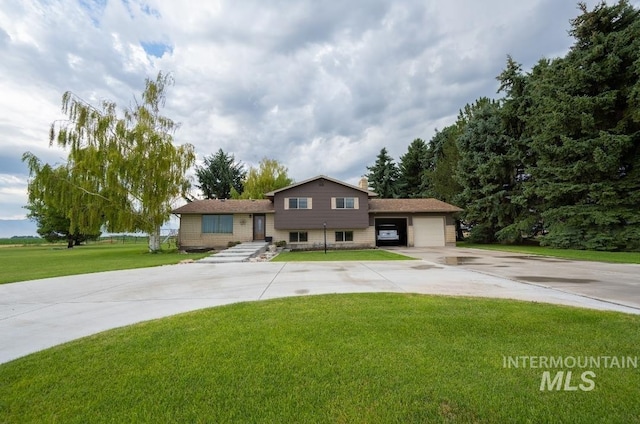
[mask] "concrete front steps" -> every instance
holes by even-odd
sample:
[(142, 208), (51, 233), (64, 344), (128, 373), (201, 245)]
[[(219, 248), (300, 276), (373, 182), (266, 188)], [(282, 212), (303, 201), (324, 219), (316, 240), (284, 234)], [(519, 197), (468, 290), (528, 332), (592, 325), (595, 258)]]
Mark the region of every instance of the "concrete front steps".
[(268, 243), (263, 241), (257, 241), (253, 242), (245, 242), (219, 252), (196, 262), (201, 263), (225, 263), (244, 262), (249, 261), (250, 258), (255, 257), (266, 251), (268, 247)]

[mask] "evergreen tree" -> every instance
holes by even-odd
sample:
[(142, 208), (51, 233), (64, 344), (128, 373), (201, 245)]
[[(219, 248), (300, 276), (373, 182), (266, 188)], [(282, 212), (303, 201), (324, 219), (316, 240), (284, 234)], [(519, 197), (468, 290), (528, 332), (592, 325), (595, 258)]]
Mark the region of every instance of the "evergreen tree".
[(511, 206), (512, 216), (512, 223), (495, 233), (498, 240), (506, 242), (519, 242), (524, 237), (536, 236), (542, 229), (542, 220), (540, 214), (540, 199), (527, 188), (527, 182), (531, 179), (526, 169), (535, 166), (535, 158), (531, 146), (531, 141), (525, 120), (528, 113), (530, 113), (531, 101), (528, 91), (530, 78), (522, 72), (521, 65), (514, 61), (512, 57), (508, 56), (506, 68), (496, 79), (501, 83), (498, 92), (504, 92), (505, 96), (500, 103), (500, 112), (505, 143), (508, 147), (505, 153), (507, 162), (511, 168), (512, 173), (509, 181), (504, 183)]
[(531, 78), (531, 109), (526, 122), (531, 131), (531, 141), (536, 163), (529, 167), (531, 192), (543, 200), (542, 216), (549, 231), (542, 243), (557, 247), (611, 250), (624, 249), (640, 249), (640, 215), (637, 208), (640, 203), (640, 81), (640, 14), (626, 0), (612, 6), (601, 3), (591, 11), (581, 4), (582, 14), (572, 21), (571, 34), (577, 39), (565, 58), (550, 61), (542, 59), (534, 69)]
[(430, 142), (427, 151), (427, 165), (425, 170), (422, 175), (422, 184), (428, 197), (434, 197), (440, 200), (450, 203), (454, 203), (462, 188), (460, 184), (454, 177), (460, 158), (457, 145), (457, 139), (460, 134), (460, 125), (453, 125), (444, 128), (442, 131), (436, 131), (436, 133)]
[(216, 154), (204, 158), (204, 167), (196, 167), (196, 175), (200, 185), (196, 186), (201, 189), (206, 199), (225, 199), (230, 198), (232, 189), (239, 193), (243, 192), (243, 180), (246, 174), (241, 163), (236, 163), (233, 155), (228, 155), (220, 148)]
[(456, 171), (456, 178), (463, 188), (457, 199), (459, 204), (464, 208), (463, 219), (472, 226), (471, 237), (472, 242), (495, 242), (497, 232), (513, 223), (514, 207), (510, 200), (509, 188), (513, 182), (513, 164), (509, 159), (509, 144), (505, 134), (499, 104), (483, 97), (467, 110), (471, 116), (457, 142), (460, 157)]
[(393, 160), (389, 155), (386, 148), (382, 148), (376, 159), (375, 165), (366, 167), (369, 172), (366, 176), (372, 190), (381, 198), (394, 198), (398, 197), (398, 187), (399, 171), (397, 166)]
[(424, 180), (423, 175), (426, 169), (427, 155), (427, 145), (422, 139), (418, 138), (413, 141), (409, 146), (407, 152), (400, 159), (398, 167), (399, 171), (398, 188), (398, 195), (402, 198), (417, 198), (426, 197), (426, 191), (423, 184)]

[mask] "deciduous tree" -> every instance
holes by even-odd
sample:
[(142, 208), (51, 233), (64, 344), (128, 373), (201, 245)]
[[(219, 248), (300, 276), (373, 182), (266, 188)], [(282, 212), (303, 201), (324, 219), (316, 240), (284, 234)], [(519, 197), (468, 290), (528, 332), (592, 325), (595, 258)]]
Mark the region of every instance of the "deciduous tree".
[(159, 73), (155, 80), (147, 79), (141, 100), (118, 114), (115, 102), (103, 101), (98, 108), (86, 102), (71, 92), (66, 92), (62, 98), (62, 110), (68, 120), (53, 122), (50, 131), (50, 144), (56, 143), (69, 151), (67, 161), (63, 166), (64, 172), (56, 172), (51, 166), (42, 164), (35, 155), (27, 152), (22, 158), (28, 163), (33, 179), (29, 188), (44, 204), (55, 204), (57, 209), (64, 212), (70, 221), (69, 233), (90, 232), (99, 224), (103, 224), (107, 232), (143, 231), (149, 234), (149, 249), (154, 252), (160, 249), (159, 231), (162, 224), (169, 218), (173, 200), (186, 193), (188, 182), (184, 175), (195, 159), (192, 145), (173, 145), (173, 134), (177, 127), (175, 122), (159, 113), (165, 102), (165, 90), (173, 81), (170, 76)]
[(72, 248), (88, 240), (96, 240), (101, 234), (98, 227), (95, 233), (90, 234), (78, 233), (69, 233), (70, 221), (65, 214), (51, 207), (44, 205), (42, 202), (30, 203), (26, 208), (29, 210), (28, 216), (31, 220), (35, 221), (37, 225), (37, 231), (40, 236), (49, 242), (55, 242), (65, 240), (68, 248)]
[(232, 190), (232, 197), (243, 199), (260, 199), (265, 198), (265, 194), (271, 191), (286, 187), (292, 184), (293, 180), (287, 175), (287, 168), (274, 159), (263, 158), (257, 167), (251, 167), (244, 182), (244, 191), (239, 193)]

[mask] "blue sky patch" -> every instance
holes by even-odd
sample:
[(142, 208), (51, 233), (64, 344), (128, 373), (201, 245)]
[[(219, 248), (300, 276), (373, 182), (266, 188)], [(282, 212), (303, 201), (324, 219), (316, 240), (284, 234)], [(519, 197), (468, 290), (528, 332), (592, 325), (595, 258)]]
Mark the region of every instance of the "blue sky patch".
[(94, 26), (99, 27), (100, 19), (105, 9), (107, 0), (79, 0), (79, 5), (85, 10), (86, 10)]
[(164, 53), (171, 53), (173, 50), (173, 46), (164, 43), (158, 42), (141, 42), (141, 45), (147, 54), (151, 56), (158, 57), (158, 58), (162, 57)]

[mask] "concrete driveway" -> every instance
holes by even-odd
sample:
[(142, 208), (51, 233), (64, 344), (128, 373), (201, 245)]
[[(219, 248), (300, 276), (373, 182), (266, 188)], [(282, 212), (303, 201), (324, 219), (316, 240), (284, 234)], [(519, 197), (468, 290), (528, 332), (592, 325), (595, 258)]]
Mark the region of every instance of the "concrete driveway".
[(506, 278), (517, 281), (581, 295), (635, 308), (640, 308), (640, 264), (616, 264), (586, 261), (577, 261), (514, 253), (453, 247), (455, 248), (398, 248), (393, 251), (432, 262)]
[[(432, 250), (409, 249), (406, 253), (413, 256), (425, 256), (428, 260), (385, 262), (259, 263), (214, 264), (198, 263), (79, 275), (0, 285), (0, 363), (62, 343), (109, 329), (192, 310), (243, 301), (255, 301), (279, 297), (334, 293), (380, 292), (414, 293), (509, 298), (639, 314), (638, 305), (623, 306), (620, 302), (611, 303), (549, 287), (518, 282), (512, 279), (491, 275), (481, 268), (481, 272), (454, 265), (448, 265), (438, 258), (449, 258)], [(466, 250), (456, 249), (456, 256), (476, 256)], [(539, 275), (532, 270), (526, 272), (532, 276)], [(634, 268), (637, 276), (640, 268)]]

